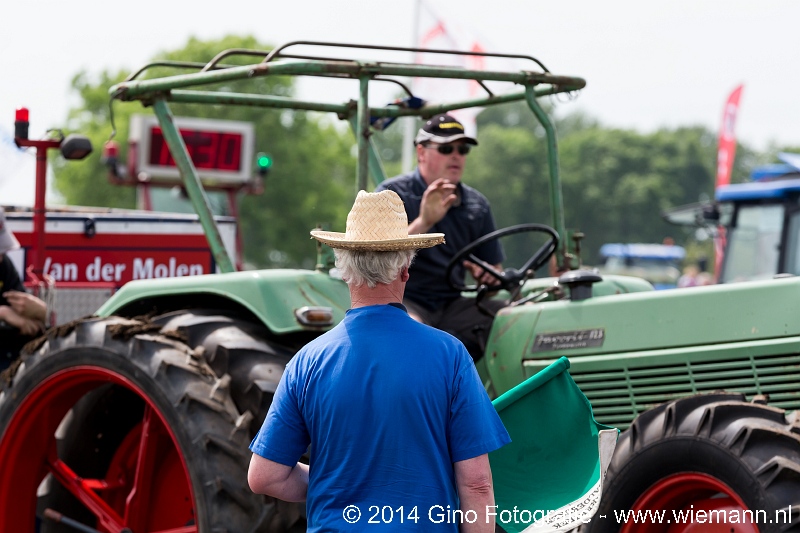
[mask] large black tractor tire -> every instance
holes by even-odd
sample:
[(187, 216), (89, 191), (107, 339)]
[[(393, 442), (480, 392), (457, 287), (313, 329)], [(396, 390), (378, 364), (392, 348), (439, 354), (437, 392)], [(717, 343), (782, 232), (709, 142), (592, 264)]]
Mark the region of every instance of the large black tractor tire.
[[(272, 402), (273, 397), (287, 364), (304, 340), (293, 339), (294, 347), (282, 345), (262, 323), (227, 312), (223, 315), (217, 309), (192, 309), (177, 311), (153, 317), (150, 324), (161, 326), (162, 331), (176, 331), (195, 352), (207, 362), (217, 376), (229, 376), (231, 396), (237, 408), (249, 421), (249, 434), (251, 441), (260, 428)], [(268, 499), (265, 504), (275, 506), (277, 510), (267, 530), (293, 533), (305, 531), (306, 527), (305, 503), (290, 503)], [(301, 460), (307, 462), (305, 455)]]
[[(620, 437), (606, 479), (599, 511), (584, 530), (596, 533), (621, 531), (652, 533), (682, 531), (691, 524), (676, 525), (672, 511), (683, 511), (684, 518), (701, 509), (730, 509), (716, 515), (717, 523), (724, 514), (730, 521), (739, 515), (750, 521), (746, 511), (765, 511), (752, 516), (758, 521), (757, 530), (738, 524), (716, 524), (712, 527), (707, 514), (700, 517), (705, 523), (706, 531), (722, 531), (799, 532), (800, 526), (800, 429), (783, 410), (756, 403), (747, 403), (741, 394), (715, 393), (684, 398), (666, 403), (640, 415)], [(621, 511), (666, 511), (665, 520), (660, 523), (620, 523), (617, 518)], [(701, 531), (696, 513), (691, 531)]]
[(217, 376), (229, 375), (231, 380), (230, 388), (232, 397), (240, 412), (253, 415), (250, 423), (251, 437), (259, 430), (273, 399), (274, 393), (287, 364), (297, 349), (278, 344), (264, 325), (210, 309), (193, 309), (173, 312), (152, 318), (152, 323), (160, 325), (164, 331), (175, 331), (186, 338), (187, 344), (206, 360)]
[[(45, 343), (4, 376), (0, 401), (0, 531), (33, 533), (41, 520), (42, 531), (67, 531), (42, 516), (45, 506), (94, 528), (106, 528), (102, 520), (111, 518), (134, 531), (190, 527), (202, 532), (288, 531), (278, 505), (252, 493), (247, 486), (251, 416), (238, 410), (231, 396), (229, 375), (217, 376), (203, 358), (177, 335), (140, 321), (113, 317), (88, 319), (49, 332)], [(73, 484), (70, 491), (64, 490), (64, 484)], [(73, 492), (85, 503), (78, 504)], [(88, 479), (93, 485), (80, 487)]]

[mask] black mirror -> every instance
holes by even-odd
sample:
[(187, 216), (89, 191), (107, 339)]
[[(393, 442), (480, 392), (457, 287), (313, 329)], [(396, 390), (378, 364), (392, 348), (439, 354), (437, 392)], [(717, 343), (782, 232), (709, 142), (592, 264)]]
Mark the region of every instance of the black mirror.
[(714, 225), (718, 224), (720, 217), (720, 211), (717, 203), (702, 202), (673, 208), (662, 213), (662, 217), (669, 223), (681, 226), (700, 227), (707, 226), (710, 222)]
[(62, 156), (68, 160), (81, 160), (90, 154), (93, 149), (91, 142), (87, 137), (75, 134), (69, 134), (63, 141), (60, 148)]
[(720, 220), (720, 214), (718, 206), (715, 202), (712, 204), (707, 204), (702, 207), (702, 217), (704, 221), (710, 221), (716, 223)]

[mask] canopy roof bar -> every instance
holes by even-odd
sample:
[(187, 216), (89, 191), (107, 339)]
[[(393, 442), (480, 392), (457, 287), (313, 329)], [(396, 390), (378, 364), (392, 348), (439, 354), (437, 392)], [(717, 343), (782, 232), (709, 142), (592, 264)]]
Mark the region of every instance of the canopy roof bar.
[(490, 53), (486, 52), (448, 50), (438, 49), (403, 47), (342, 43), (311, 41), (293, 41), (282, 45), (274, 49), (270, 53), (263, 61), (268, 62), (281, 55), (280, 52), (288, 47), (301, 45), (306, 46), (332, 47), (404, 52), (431, 53), (435, 54), (491, 57), (513, 59), (525, 59), (536, 63), (545, 73), (550, 71), (537, 59), (527, 55)]
[[(162, 60), (162, 61), (151, 62), (128, 76), (124, 81), (126, 82), (134, 80), (146, 71), (152, 68), (159, 67), (166, 67), (190, 69), (201, 69), (208, 64), (194, 62)], [(236, 65), (219, 65), (214, 68), (219, 69), (229, 68)]]
[(476, 51), (464, 51), (376, 45), (314, 41), (293, 41), (279, 46), (269, 51), (262, 51), (247, 49), (228, 49), (218, 54), (202, 68), (202, 72), (219, 68), (218, 62), (226, 57), (237, 55), (264, 56), (263, 62), (270, 62), (280, 58), (290, 58), (338, 61), (350, 61), (350, 58), (335, 58), (316, 56), (307, 56), (291, 55), (280, 53), (285, 49), (294, 46), (310, 46), (359, 49), (404, 52), (427, 53), (445, 55), (456, 55), (490, 57), (510, 59), (522, 59), (534, 62), (545, 72), (550, 72), (540, 60), (528, 55), (491, 53)]
[[(174, 90), (164, 96), (166, 100), (178, 103), (211, 104), (220, 104), (304, 110), (335, 113), (343, 120), (356, 111), (357, 104), (354, 100), (344, 104), (324, 103), (292, 99), (288, 97), (265, 95), (250, 95), (229, 92)], [(524, 90), (495, 96), (458, 101), (440, 104), (426, 105), (418, 109), (404, 108), (396, 106), (370, 107), (370, 115), (377, 118), (417, 116), (426, 117), (456, 109), (486, 106), (525, 100), (526, 96)], [(548, 87), (533, 90), (536, 97), (553, 94), (560, 92)]]
[[(550, 179), (550, 196), (554, 227), (561, 238), (563, 254), (558, 257), (559, 266), (563, 265), (568, 247), (565, 230), (555, 129), (535, 99), (544, 96), (577, 91), (585, 87), (585, 80), (578, 77), (554, 75), (538, 60), (528, 55), (505, 54), (304, 41), (294, 41), (269, 51), (259, 50), (229, 49), (218, 54), (208, 63), (161, 61), (148, 64), (110, 89), (111, 98), (126, 101), (139, 100), (145, 105), (156, 105), (159, 122), (172, 121), (167, 102), (238, 105), (271, 108), (282, 108), (334, 113), (350, 122), (358, 143), (357, 189), (366, 187), (368, 173), (372, 173), (377, 182), (385, 177), (371, 139), (370, 118), (414, 116), (424, 118), (457, 109), (488, 106), (503, 103), (525, 100), (546, 130)], [(332, 58), (285, 54), (285, 50), (293, 46), (310, 46), (434, 54), (522, 59), (535, 63), (542, 71), (471, 70), (453, 66)], [(215, 91), (207, 85), (270, 76), (307, 76), (359, 80), (359, 97), (343, 103), (324, 103), (256, 93)], [(430, 103), (415, 107), (408, 105), (390, 105), (383, 107), (370, 107), (368, 103), (369, 83), (376, 81), (397, 83), (409, 97), (414, 97), (410, 89), (397, 78), (429, 78), (473, 80), (482, 86), (487, 95), (465, 100)], [(167, 67), (196, 70), (196, 72), (176, 74), (150, 79), (136, 79), (148, 70), (156, 67)], [(185, 182), (199, 182), (182, 143), (172, 142), (170, 148), (184, 151), (182, 174)], [(521, 85), (522, 89), (494, 95), (484, 82), (502, 82)], [(262, 57), (259, 63), (237, 66), (220, 63), (224, 59), (235, 56)], [(210, 210), (202, 195), (196, 194), (195, 208), (210, 216)]]
[(475, 71), (458, 68), (408, 64), (404, 65), (398, 64), (285, 60), (285, 61), (227, 68), (208, 72), (176, 75), (155, 79), (123, 82), (112, 87), (112, 95), (122, 100), (131, 100), (179, 88), (191, 87), (270, 75), (288, 75), (327, 76), (331, 74), (345, 75), (354, 79), (358, 79), (365, 75), (438, 78), (509, 82), (524, 85), (548, 84), (558, 87), (557, 92), (568, 92), (582, 89), (586, 84), (582, 78), (523, 71), (516, 72), (496, 71)]
[(344, 118), (355, 110), (355, 103), (336, 104), (298, 100), (287, 97), (255, 94), (247, 94), (228, 92), (175, 90), (165, 95), (165, 99), (173, 102), (182, 103), (209, 104), (222, 104), (289, 109), (297, 109), (310, 111), (329, 112), (335, 113)]

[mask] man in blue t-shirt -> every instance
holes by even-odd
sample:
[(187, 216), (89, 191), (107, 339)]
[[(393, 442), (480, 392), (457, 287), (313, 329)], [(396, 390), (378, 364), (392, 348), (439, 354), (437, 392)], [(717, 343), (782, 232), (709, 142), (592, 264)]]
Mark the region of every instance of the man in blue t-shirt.
[[(264, 424), (249, 448), (254, 452), (247, 479), (253, 491), (289, 501), (307, 501), (308, 532), (397, 530), (494, 532), (494, 521), (486, 508), (495, 504), (488, 454), (511, 441), (489, 399), (464, 346), (451, 335), (411, 319), (401, 302), (415, 251), (442, 243), (443, 234), (408, 235), (406, 214), (401, 200), (394, 192), (360, 193), (348, 217), (346, 233), (312, 231), (312, 237), (335, 248), (337, 266), (350, 289), (352, 306), (341, 323), (300, 350), (285, 370)], [(297, 462), (310, 447), (310, 465)]]
[[(481, 358), (493, 317), (477, 308), (475, 298), (463, 298), (459, 291), (450, 286), (445, 276), (446, 268), (452, 258), (468, 244), (496, 229), (488, 200), (478, 191), (461, 182), (467, 155), (478, 141), (466, 135), (462, 124), (449, 114), (439, 114), (427, 121), (419, 131), (415, 139), (418, 167), (413, 172), (392, 178), (380, 184), (376, 190), (392, 190), (402, 198), (409, 222), (409, 234), (424, 233), (429, 231), (445, 233), (446, 243), (438, 247), (420, 251), (410, 270), (411, 278), (406, 288), (404, 303), (412, 317), (422, 322), (452, 333), (465, 343), (474, 360)], [(475, 255), (501, 272), (504, 255), (498, 240), (485, 243), (474, 251)], [(497, 279), (486, 273), (476, 264), (466, 261), (454, 269), (454, 279), (463, 285), (466, 268), (478, 282), (497, 285)], [(492, 311), (497, 311), (503, 303), (486, 299), (482, 305)]]

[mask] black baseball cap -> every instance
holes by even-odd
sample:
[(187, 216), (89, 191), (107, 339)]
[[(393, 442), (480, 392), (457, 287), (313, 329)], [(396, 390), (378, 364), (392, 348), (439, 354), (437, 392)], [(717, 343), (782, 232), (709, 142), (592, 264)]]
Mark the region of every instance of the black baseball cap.
[(415, 145), (428, 142), (443, 144), (452, 142), (463, 139), (467, 144), (478, 145), (478, 142), (473, 138), (466, 135), (464, 127), (458, 120), (451, 115), (447, 114), (437, 114), (428, 120), (419, 131), (414, 141)]

